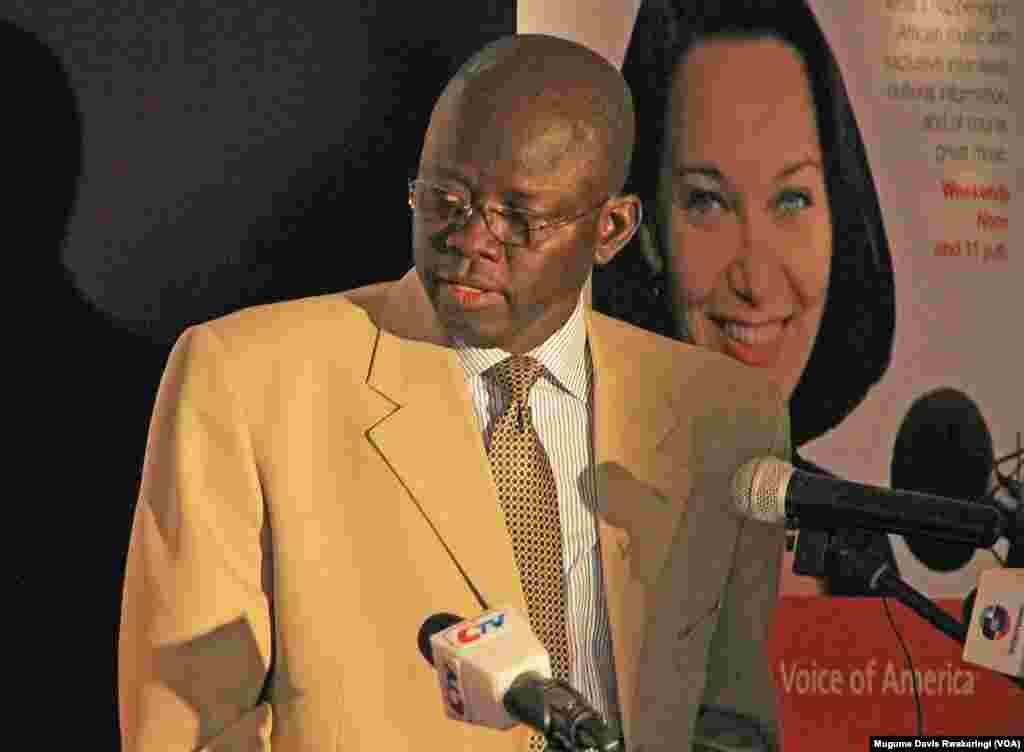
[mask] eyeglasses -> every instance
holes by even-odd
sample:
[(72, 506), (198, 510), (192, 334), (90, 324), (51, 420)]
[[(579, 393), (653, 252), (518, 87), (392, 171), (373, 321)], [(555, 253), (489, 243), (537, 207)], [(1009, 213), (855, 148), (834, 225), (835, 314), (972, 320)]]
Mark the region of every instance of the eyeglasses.
[(463, 186), (441, 184), (421, 179), (409, 180), (409, 206), (417, 214), (427, 219), (453, 225), (457, 231), (466, 226), (478, 208), (490, 233), (500, 242), (508, 245), (525, 247), (538, 240), (543, 233), (575, 222), (603, 206), (610, 197), (605, 197), (596, 205), (570, 217), (544, 217), (535, 213), (502, 206), (486, 206), (474, 202), (471, 192)]

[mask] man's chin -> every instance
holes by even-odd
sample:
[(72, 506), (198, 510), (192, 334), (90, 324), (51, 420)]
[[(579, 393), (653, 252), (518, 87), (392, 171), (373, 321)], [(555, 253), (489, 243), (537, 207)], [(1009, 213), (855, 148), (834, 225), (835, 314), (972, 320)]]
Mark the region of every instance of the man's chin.
[(472, 320), (463, 312), (454, 312), (446, 310), (439, 310), (439, 318), (447, 334), (452, 338), (467, 346), (479, 348), (490, 348), (501, 347), (500, 343), (504, 340), (502, 327), (488, 326), (486, 321)]
[(452, 337), (456, 339), (463, 345), (470, 347), (485, 349), (497, 348), (506, 349), (503, 345), (504, 340), (500, 335), (472, 328), (462, 327), (461, 328), (448, 330)]

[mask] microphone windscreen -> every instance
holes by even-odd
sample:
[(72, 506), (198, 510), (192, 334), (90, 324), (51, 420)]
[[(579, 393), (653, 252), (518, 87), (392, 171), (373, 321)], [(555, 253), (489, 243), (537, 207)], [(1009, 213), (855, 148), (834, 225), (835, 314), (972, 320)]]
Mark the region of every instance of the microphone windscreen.
[(420, 652), (430, 665), (434, 666), (433, 653), (430, 638), (434, 635), (463, 620), (461, 617), (448, 613), (437, 613), (427, 618), (423, 623), (418, 633), (417, 640)]
[(788, 463), (773, 457), (759, 457), (750, 460), (740, 467), (733, 476), (732, 487), (732, 500), (739, 516), (771, 524), (782, 524), (785, 520), (785, 498), (789, 480), (793, 473), (793, 467)]
[[(924, 394), (911, 405), (899, 428), (893, 450), (890, 478), (890, 487), (970, 501), (980, 500), (987, 494), (995, 459), (991, 434), (977, 404), (960, 390), (944, 387)], [(948, 572), (961, 568), (972, 558), (975, 548), (969, 545), (942, 542), (921, 536), (904, 536), (907, 546), (918, 560), (935, 572)]]

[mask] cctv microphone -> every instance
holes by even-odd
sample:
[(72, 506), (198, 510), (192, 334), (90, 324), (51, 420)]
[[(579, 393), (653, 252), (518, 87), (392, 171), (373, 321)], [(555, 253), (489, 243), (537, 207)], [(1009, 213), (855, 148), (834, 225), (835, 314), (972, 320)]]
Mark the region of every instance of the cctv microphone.
[(831, 530), (841, 528), (853, 528), (905, 535), (919, 535), (980, 548), (990, 547), (1003, 535), (1005, 523), (1001, 513), (993, 507), (910, 491), (884, 489), (799, 470), (788, 463), (773, 457), (762, 457), (748, 461), (735, 473), (731, 496), (740, 516), (764, 522), (780, 524), (787, 520), (800, 529)]
[(419, 630), (418, 641), (420, 651), (437, 672), (445, 711), (448, 717), (470, 723), (505, 730), (521, 722), (562, 745), (566, 750), (591, 749), (607, 752), (621, 749), (619, 735), (587, 701), (581, 694), (564, 682), (552, 679), (549, 656), (539, 639), (534, 635), (525, 616), (509, 607), (489, 611), (474, 619), (466, 620), (451, 614), (437, 614), (427, 618)]

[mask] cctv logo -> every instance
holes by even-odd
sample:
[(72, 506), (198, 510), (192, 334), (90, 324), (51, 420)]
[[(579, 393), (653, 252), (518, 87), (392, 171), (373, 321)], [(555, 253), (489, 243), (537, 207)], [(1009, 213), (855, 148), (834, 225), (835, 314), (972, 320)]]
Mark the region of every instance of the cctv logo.
[(456, 631), (455, 636), (455, 641), (457, 645), (462, 646), (470, 644), (499, 630), (505, 623), (505, 613), (498, 613), (480, 620), (479, 622), (468, 625)]

